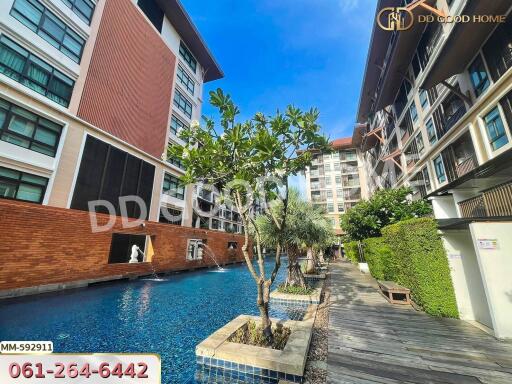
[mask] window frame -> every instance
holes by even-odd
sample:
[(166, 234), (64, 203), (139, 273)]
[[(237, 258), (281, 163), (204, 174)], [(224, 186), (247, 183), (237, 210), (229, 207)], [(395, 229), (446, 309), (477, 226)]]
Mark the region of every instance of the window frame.
[[(181, 186), (177, 177), (165, 171), (162, 187), (162, 193), (180, 200), (184, 200), (185, 196), (185, 186)], [(169, 183), (169, 187), (167, 190), (165, 184), (166, 182)], [(166, 180), (168, 178), (171, 180)], [(173, 190), (173, 185), (175, 186)]]
[[(410, 116), (413, 123), (414, 124), (418, 122), (419, 118), (418, 111), (415, 103), (414, 100), (413, 101), (410, 106), (409, 109)], [(414, 110), (414, 115), (413, 113)]]
[[(31, 90), (44, 96), (50, 100), (64, 107), (68, 108), (74, 89), (75, 81), (41, 59), (11, 39), (4, 35), (0, 35), (0, 49), (7, 49), (22, 57), (24, 62), (21, 72), (16, 71), (10, 67), (0, 63), (0, 73), (8, 77)], [(67, 84), (70, 88), (69, 101), (51, 91), (55, 78), (62, 83), (67, 79), (71, 84)], [(47, 84), (40, 83), (28, 76), (28, 72), (33, 64), (48, 75)], [(3, 42), (6, 40), (17, 48), (17, 50)], [(31, 87), (29, 84), (35, 84), (38, 88)], [(56, 98), (61, 99), (64, 103), (54, 99)], [(7, 71), (3, 70), (2, 67), (6, 67)], [(43, 67), (44, 64), (48, 68)]]
[(193, 72), (195, 75), (197, 72), (197, 66), (198, 62), (190, 50), (183, 42), (184, 41), (180, 41), (179, 52), (180, 57), (182, 58), (187, 65)]
[(202, 239), (188, 239), (187, 243), (186, 260), (189, 261), (194, 261), (201, 260), (203, 259), (203, 255), (202, 248), (204, 246), (203, 241)]
[(421, 107), (423, 111), (426, 111), (430, 106), (430, 102), (429, 98), (428, 91), (424, 89), (421, 89), (419, 92), (419, 98)]
[[(446, 168), (444, 164), (444, 160), (441, 154), (438, 155), (438, 156), (433, 159), (433, 163), (435, 172), (436, 174), (436, 178), (439, 184), (443, 184), (447, 182), (448, 180), (446, 170)], [(439, 173), (440, 169), (437, 164), (441, 165), (442, 167), (442, 174)], [(440, 162), (436, 163), (439, 158)], [(440, 179), (443, 178), (443, 180)]]
[(173, 104), (183, 113), (190, 119), (192, 118), (193, 106), (192, 102), (182, 94), (182, 93), (179, 89), (175, 89), (175, 94), (173, 100)]
[[(69, 8), (83, 21), (88, 25), (90, 25), (95, 12), (96, 4), (93, 2), (89, 0), (60, 0)], [(78, 1), (83, 1), (84, 3), (88, 3), (91, 7), (91, 14), (89, 19), (82, 11), (81, 11), (77, 5), (76, 5)]]
[[(478, 53), (474, 60), (470, 64), (467, 69), (471, 85), (476, 96), (478, 98), (488, 90), (491, 85), (491, 78), (489, 73), (487, 69), (482, 55)], [(479, 83), (475, 84), (474, 80), (473, 73), (478, 73), (478, 77)], [(476, 71), (474, 70), (479, 63), (481, 66), (480, 70)], [(485, 74), (485, 79), (480, 76), (482, 73), (482, 69)]]
[[(507, 133), (507, 128), (505, 124), (505, 120), (502, 115), (501, 110), (499, 105), (497, 105), (484, 115), (482, 119), (483, 120), (486, 133), (488, 141), (487, 141), (492, 151), (493, 152), (497, 152), (511, 142)], [(495, 121), (500, 120), (503, 131), (499, 136), (497, 136), (493, 139), (490, 134), (488, 117), (495, 112), (496, 114), (495, 118), (492, 120), (494, 131), (497, 131)], [(497, 148), (493, 145), (504, 137), (508, 140)]]
[[(47, 42), (73, 61), (80, 64), (84, 49), (87, 41), (78, 33), (69, 26), (52, 12), (43, 4), (36, 0), (15, 0), (12, 5), (10, 12), (10, 15)], [(28, 19), (16, 6), (20, 1), (24, 1), (36, 8), (41, 12), (41, 15), (37, 25)], [(62, 33), (62, 37), (55, 36), (44, 26), (47, 19), (58, 27), (59, 27)], [(66, 38), (74, 40), (80, 47), (80, 51), (77, 55), (65, 45)]]
[[(434, 119), (432, 118), (430, 118), (426, 121), (425, 125), (427, 134), (428, 141), (429, 139), (429, 144), (432, 146), (437, 143), (438, 139), (437, 134), (437, 132)], [(432, 141), (431, 136), (429, 132), (429, 122), (431, 122), (431, 127), (434, 134), (435, 140)]]
[[(9, 171), (18, 173), (18, 178), (16, 179), (9, 178), (0, 174), (0, 185), (4, 181), (7, 183), (15, 184), (15, 197), (8, 197), (0, 195), (0, 199), (3, 199), (16, 201), (20, 201), (37, 204), (42, 204), (44, 201), (48, 187), (49, 182), (49, 178), (29, 173), (6, 167), (0, 166), (0, 170), (5, 169)], [(21, 199), (17, 197), (20, 187), (23, 184), (28, 185), (33, 187), (37, 187), (41, 188), (41, 194), (39, 199), (37, 202), (31, 200)], [(28, 181), (22, 180), (24, 175), (35, 177), (47, 180), (45, 185), (35, 183)]]
[(180, 82), (191, 95), (194, 96), (195, 90), (195, 82), (193, 78), (189, 75), (182, 65), (178, 64), (176, 77), (177, 77)]
[[(55, 158), (60, 144), (60, 140), (62, 136), (62, 132), (64, 127), (56, 123), (4, 99), (0, 98), (0, 111), (5, 111), (5, 119), (3, 123), (0, 127), (0, 141), (3, 141), (13, 145), (19, 146), (25, 149), (33, 151), (49, 157)], [(52, 131), (52, 129), (40, 124), (41, 121), (46, 121), (53, 125), (59, 126), (60, 131), (56, 132), (56, 145), (51, 146), (35, 138), (38, 129), (44, 129), (42, 130)], [(34, 124), (34, 128), (30, 137), (26, 136), (15, 131), (10, 130), (11, 120), (15, 116), (27, 122), (30, 122)], [(3, 134), (8, 134), (29, 142), (29, 146), (27, 147), (3, 139)], [(14, 108), (17, 108), (28, 113), (29, 113), (35, 117), (35, 122), (13, 111)], [(39, 146), (44, 147), (53, 152), (53, 155), (49, 155), (38, 150), (32, 147), (34, 144)], [(7, 109), (4, 109), (3, 103), (9, 104), (8, 105)]]

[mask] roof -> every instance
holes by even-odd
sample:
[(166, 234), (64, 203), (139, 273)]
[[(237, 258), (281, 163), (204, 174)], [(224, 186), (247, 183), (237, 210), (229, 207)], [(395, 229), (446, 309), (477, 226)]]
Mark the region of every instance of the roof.
[(336, 149), (354, 148), (352, 141), (352, 137), (344, 137), (346, 138), (342, 138), (336, 139), (331, 142), (331, 146)]
[(214, 81), (224, 77), (224, 74), (205, 42), (186, 11), (179, 0), (155, 0), (158, 5), (163, 11), (184, 42), (204, 69), (205, 71), (204, 82)]

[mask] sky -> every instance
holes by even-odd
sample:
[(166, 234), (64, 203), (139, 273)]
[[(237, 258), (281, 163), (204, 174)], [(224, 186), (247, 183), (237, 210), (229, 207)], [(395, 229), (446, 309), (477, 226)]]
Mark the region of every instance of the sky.
[[(319, 122), (324, 133), (333, 139), (352, 135), (370, 36), (374, 19), (376, 0), (217, 0), (211, 1), (181, 0), (187, 11), (226, 75), (223, 79), (205, 84), (203, 114), (209, 116), (216, 116), (214, 109), (208, 104), (208, 92), (219, 87), (231, 95), (241, 111), (241, 119), (251, 118), (256, 112), (271, 114), (292, 104), (305, 110), (316, 106), (320, 112)], [(304, 179), (297, 177), (291, 182), (304, 192)]]

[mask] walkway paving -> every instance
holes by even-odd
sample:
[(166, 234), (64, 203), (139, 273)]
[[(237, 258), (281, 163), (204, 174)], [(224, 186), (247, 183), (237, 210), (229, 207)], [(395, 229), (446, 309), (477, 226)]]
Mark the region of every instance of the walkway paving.
[(409, 307), (391, 305), (379, 294), (375, 280), (369, 276), (361, 274), (355, 267), (346, 262), (331, 264), (331, 299), (329, 321), (328, 383), (382, 383), (397, 384), (401, 383), (478, 384), (512, 384), (512, 343), (500, 342), (471, 325), (460, 320), (432, 318)]

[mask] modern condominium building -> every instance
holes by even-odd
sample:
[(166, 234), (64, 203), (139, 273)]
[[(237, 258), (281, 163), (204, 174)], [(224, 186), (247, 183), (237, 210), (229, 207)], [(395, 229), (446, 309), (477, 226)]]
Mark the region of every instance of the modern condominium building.
[(362, 168), (362, 161), (360, 152), (353, 146), (351, 138), (344, 138), (335, 140), (331, 143), (332, 147), (332, 153), (324, 153), (318, 152), (313, 154), (313, 162), (311, 166), (307, 168), (305, 172), (306, 182), (306, 189), (308, 200), (323, 208), (336, 231), (339, 236), (343, 233), (340, 227), (340, 216), (352, 207), (366, 195), (366, 185)]
[[(512, 308), (510, 278), (512, 271), (512, 244), (509, 234), (512, 230), (512, 28), (511, 2), (507, 0), (480, 1), (462, 0), (440, 0), (429, 2), (438, 12), (447, 15), (468, 17), (469, 23), (439, 22), (436, 14), (433, 22), (421, 23), (416, 16), (429, 16), (432, 12), (415, 1), (406, 2), (416, 19), (409, 30), (385, 31), (376, 24), (372, 34), (353, 139), (362, 153), (370, 193), (380, 188), (412, 187), (416, 197), (431, 200), (447, 252), (461, 318), (474, 322), (499, 337), (512, 337)], [(377, 15), (384, 7), (397, 7), (403, 5), (401, 1), (380, 0), (377, 6)], [(504, 23), (488, 22), (489, 15), (504, 16)]]

